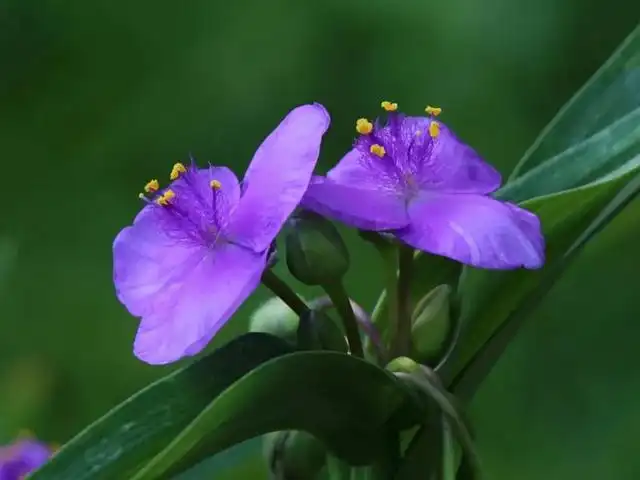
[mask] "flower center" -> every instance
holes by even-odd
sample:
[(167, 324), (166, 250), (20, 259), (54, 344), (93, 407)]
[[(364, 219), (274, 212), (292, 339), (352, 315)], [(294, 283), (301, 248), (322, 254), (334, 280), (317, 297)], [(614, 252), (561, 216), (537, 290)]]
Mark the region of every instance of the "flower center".
[(224, 240), (224, 228), (227, 223), (227, 217), (229, 210), (229, 200), (225, 195), (221, 181), (212, 177), (212, 169), (199, 169), (193, 164), (188, 168), (181, 163), (176, 163), (173, 167), (169, 176), (172, 181), (168, 188), (161, 190), (158, 180), (154, 179), (147, 183), (144, 188), (145, 192), (139, 195), (150, 207), (157, 210), (157, 218), (162, 224), (163, 231), (168, 235), (202, 244), (212, 248)]

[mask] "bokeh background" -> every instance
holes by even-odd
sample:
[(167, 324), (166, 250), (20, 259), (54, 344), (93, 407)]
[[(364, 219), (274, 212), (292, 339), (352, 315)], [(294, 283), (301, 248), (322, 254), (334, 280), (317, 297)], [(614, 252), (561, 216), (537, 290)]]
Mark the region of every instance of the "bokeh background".
[[(171, 369), (146, 366), (133, 357), (131, 347), (137, 323), (118, 302), (113, 292), (111, 244), (118, 231), (130, 222), (140, 207), (137, 193), (149, 178), (166, 178), (173, 163), (193, 155), (203, 163), (228, 164), (241, 176), (257, 145), (294, 105), (318, 100), (328, 108), (334, 118), (321, 157), (321, 171), (330, 167), (351, 144), (356, 117), (377, 115), (380, 99), (397, 101), (406, 112), (419, 113), (428, 102), (445, 108), (443, 119), (499, 169), (507, 174), (542, 127), (639, 22), (640, 4), (631, 0), (490, 0), (325, 0), (318, 2), (271, 0), (165, 2), (156, 0), (118, 1), (0, 0), (0, 159), (2, 177), (0, 227), (0, 443), (26, 427), (47, 441), (62, 442), (141, 387)], [(640, 428), (638, 353), (640, 299), (637, 292), (639, 211), (636, 204), (590, 246), (511, 347), (471, 407), (489, 479), (640, 479), (636, 449)], [(365, 306), (371, 306), (382, 284), (370, 247), (358, 247), (348, 282), (351, 294)], [(261, 289), (216, 340), (217, 344), (245, 329), (249, 312), (269, 295)]]

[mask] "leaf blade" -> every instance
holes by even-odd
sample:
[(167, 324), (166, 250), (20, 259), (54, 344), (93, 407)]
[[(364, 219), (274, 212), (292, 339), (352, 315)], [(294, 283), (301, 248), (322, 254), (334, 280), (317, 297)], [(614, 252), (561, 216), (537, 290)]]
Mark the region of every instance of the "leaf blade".
[[(202, 446), (211, 454), (221, 451), (242, 440), (271, 431), (292, 429), (307, 431), (326, 443), (335, 453), (357, 465), (367, 464), (383, 454), (387, 443), (383, 427), (401, 405), (406, 405), (406, 391), (391, 374), (369, 363), (349, 355), (333, 352), (308, 351), (289, 354), (266, 363), (240, 380), (217, 398), (172, 442), (135, 476), (135, 480), (145, 480), (159, 478), (169, 472), (173, 474), (182, 471), (185, 458)], [(272, 407), (269, 414), (249, 425), (246, 421), (247, 401), (254, 405)]]
[(559, 277), (566, 269), (586, 244), (590, 240), (609, 224), (640, 192), (640, 175), (636, 175), (601, 211), (597, 216), (566, 251), (564, 255), (556, 261), (543, 281), (521, 301), (519, 307), (510, 314), (501, 324), (489, 340), (478, 351), (456, 378), (452, 387), (459, 396), (464, 399), (470, 399), (486, 377), (524, 321), (537, 307), (541, 298), (548, 293)]
[(153, 383), (107, 413), (65, 445), (49, 462), (30, 477), (34, 480), (75, 479), (126, 478), (142, 464), (154, 455), (204, 408), (212, 395), (223, 390), (249, 370), (269, 359), (292, 352), (292, 348), (276, 337), (259, 333), (250, 333), (238, 338), (206, 357)]

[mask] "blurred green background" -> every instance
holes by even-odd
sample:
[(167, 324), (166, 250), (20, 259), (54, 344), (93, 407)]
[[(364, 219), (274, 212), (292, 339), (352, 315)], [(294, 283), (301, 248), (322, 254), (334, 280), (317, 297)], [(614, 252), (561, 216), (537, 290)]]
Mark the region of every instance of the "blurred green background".
[[(3, 206), (0, 221), (0, 438), (7, 441), (21, 428), (29, 428), (44, 440), (62, 442), (145, 384), (169, 370), (139, 363), (130, 352), (137, 323), (117, 301), (111, 280), (111, 242), (119, 230), (131, 221), (141, 205), (136, 195), (149, 178), (167, 178), (171, 165), (193, 153), (201, 163), (227, 164), (241, 176), (258, 144), (294, 105), (315, 101), (325, 104), (334, 118), (322, 152), (321, 169), (327, 170), (351, 144), (356, 117), (377, 115), (380, 99), (396, 100), (406, 112), (419, 113), (428, 102), (445, 108), (444, 120), (490, 161), (507, 174), (542, 127), (638, 23), (640, 4), (631, 0), (537, 0), (451, 0), (447, 2), (408, 0), (326, 0), (319, 2), (272, 0), (163, 2), (4, 0), (0, 1), (0, 148), (3, 178)], [(640, 479), (640, 463), (635, 458), (635, 441), (640, 433), (640, 361), (636, 353), (640, 324), (629, 320), (640, 313), (635, 277), (640, 258), (636, 245), (640, 212), (636, 204), (589, 248), (505, 356), (471, 407), (490, 479)], [(381, 286), (372, 249), (357, 248), (348, 288), (357, 301), (370, 308)], [(245, 329), (247, 314), (269, 295), (261, 289), (216, 340), (217, 344)]]

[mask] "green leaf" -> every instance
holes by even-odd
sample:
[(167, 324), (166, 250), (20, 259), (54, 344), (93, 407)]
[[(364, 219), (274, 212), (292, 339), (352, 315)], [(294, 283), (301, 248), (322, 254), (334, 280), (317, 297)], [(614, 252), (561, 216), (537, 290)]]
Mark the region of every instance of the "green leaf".
[(276, 430), (304, 430), (322, 440), (333, 453), (355, 465), (369, 464), (385, 453), (387, 442), (385, 427), (401, 406), (416, 405), (406, 389), (389, 373), (365, 361), (341, 353), (316, 351), (289, 354), (265, 363), (242, 378), (211, 401), (207, 408), (143, 469), (133, 479), (138, 480), (153, 479), (180, 472), (204, 451), (214, 454), (252, 437)]
[(640, 26), (638, 26), (626, 39), (607, 61), (559, 112), (556, 116), (542, 132), (515, 168), (509, 179), (511, 181), (523, 175), (548, 159), (556, 156), (596, 135), (640, 108)]
[[(541, 219), (547, 244), (545, 268), (537, 271), (520, 270), (500, 272), (465, 268), (459, 288), (462, 299), (461, 321), (464, 326), (462, 335), (449, 364), (441, 374), (449, 381), (463, 370), (474, 356), (513, 312), (520, 308), (525, 298), (541, 284), (558, 275), (557, 264), (572, 258), (577, 249), (572, 246), (585, 232), (620, 189), (626, 185), (638, 169), (636, 169), (615, 179), (603, 181), (558, 194), (537, 198), (525, 203), (524, 207), (536, 213)], [(572, 257), (566, 257), (570, 251)]]
[[(428, 399), (436, 408), (436, 415), (429, 411), (425, 424), (426, 429), (423, 433), (431, 436), (435, 429), (438, 433), (442, 449), (444, 422), (451, 430), (463, 450), (461, 469), (468, 473), (468, 478), (476, 478), (480, 470), (480, 463), (469, 428), (456, 399), (444, 389), (437, 376), (426, 367), (422, 367), (413, 373), (397, 372), (396, 375), (415, 391)], [(440, 466), (441, 451), (436, 465)]]
[(524, 297), (516, 309), (511, 312), (492, 336), (480, 349), (454, 382), (453, 389), (463, 398), (470, 399), (504, 351), (511, 340), (517, 332), (525, 319), (533, 312), (561, 275), (589, 241), (613, 220), (640, 192), (640, 175), (636, 175), (600, 212), (558, 259), (549, 267), (541, 282)]
[[(587, 184), (620, 169), (632, 169), (640, 163), (640, 107), (595, 134), (583, 142), (576, 144), (559, 154), (547, 160), (536, 168), (506, 184), (495, 196), (500, 199), (519, 202), (536, 197), (559, 192)], [(638, 69), (638, 89), (640, 89), (640, 69)]]
[(132, 473), (152, 458), (163, 448), (206, 408), (210, 401), (249, 371), (270, 359), (292, 352), (291, 347), (276, 337), (259, 333), (251, 333), (240, 337), (214, 352), (152, 384), (109, 412), (65, 445), (46, 465), (31, 476), (32, 480), (72, 479), (76, 480), (93, 479), (131, 478)]
[(264, 457), (262, 447), (262, 438), (259, 437), (237, 445), (215, 456), (208, 458), (171, 480), (197, 480), (213, 478), (217, 480), (235, 480), (244, 478), (253, 479), (264, 479), (268, 478), (268, 465)]
[[(435, 475), (439, 468), (439, 464), (443, 451), (443, 442), (442, 422), (430, 422), (429, 424), (421, 426), (412, 439), (410, 443), (400, 466), (393, 480), (411, 480), (422, 478), (429, 480)], [(442, 415), (438, 415), (438, 419), (442, 419)]]

